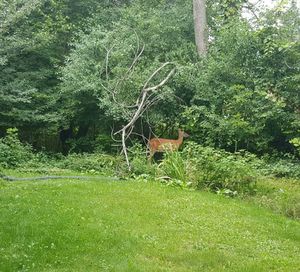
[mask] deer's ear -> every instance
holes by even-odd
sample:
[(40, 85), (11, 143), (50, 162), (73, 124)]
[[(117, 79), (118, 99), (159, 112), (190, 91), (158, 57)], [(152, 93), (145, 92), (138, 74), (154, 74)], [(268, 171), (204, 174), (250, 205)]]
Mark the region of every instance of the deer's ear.
[(190, 135), (188, 133), (184, 133), (184, 137), (188, 138)]

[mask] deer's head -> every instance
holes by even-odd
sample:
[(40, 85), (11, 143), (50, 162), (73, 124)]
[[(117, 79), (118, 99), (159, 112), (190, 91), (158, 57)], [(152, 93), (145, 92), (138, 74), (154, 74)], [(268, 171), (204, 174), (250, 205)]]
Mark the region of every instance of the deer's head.
[(180, 135), (184, 137), (182, 138), (188, 138), (190, 135), (182, 130), (180, 129), (178, 130), (179, 134)]

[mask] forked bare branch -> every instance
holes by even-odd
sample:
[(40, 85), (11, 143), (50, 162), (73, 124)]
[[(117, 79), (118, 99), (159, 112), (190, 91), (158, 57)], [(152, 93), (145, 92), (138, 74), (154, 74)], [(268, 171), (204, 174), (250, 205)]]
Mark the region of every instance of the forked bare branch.
[(154, 72), (146, 81), (143, 88), (137, 101), (137, 110), (133, 113), (132, 117), (129, 121), (123, 128), (118, 131), (114, 133), (114, 135), (118, 134), (122, 134), (122, 145), (124, 156), (125, 156), (127, 165), (129, 170), (131, 170), (131, 167), (128, 156), (128, 152), (126, 144), (126, 140), (130, 137), (133, 132), (134, 125), (139, 118), (143, 115), (146, 110), (161, 99), (154, 91), (158, 90), (160, 88), (167, 83), (167, 82), (175, 72), (175, 67), (168, 73), (166, 77), (162, 79), (160, 83), (152, 87), (147, 87), (150, 83), (153, 78), (165, 67), (172, 63), (164, 63), (156, 70)]
[[(128, 105), (123, 101), (119, 101), (119, 97), (124, 82), (130, 78), (134, 72), (136, 67), (144, 52), (145, 48), (144, 44), (141, 46), (139, 38), (136, 32), (135, 32), (137, 43), (133, 58), (129, 66), (120, 77), (116, 80), (114, 84), (109, 84), (110, 79), (109, 76), (109, 63), (110, 57), (115, 47), (115, 44), (106, 50), (105, 63), (104, 62), (105, 67), (106, 83), (101, 80), (100, 84), (102, 87), (111, 98), (117, 108), (122, 112), (124, 117), (132, 115), (130, 119), (121, 129), (116, 132), (112, 131), (111, 136), (116, 143), (120, 142), (113, 137), (120, 133), (122, 146), (122, 153), (124, 154), (129, 170), (131, 170), (126, 142), (132, 134), (136, 135), (134, 131), (134, 126), (138, 119), (155, 103), (162, 99), (157, 92), (160, 88), (164, 86), (175, 73), (175, 64), (168, 62), (162, 64), (148, 77), (140, 91), (135, 104), (133, 105)], [(152, 81), (157, 80), (158, 74), (161, 78), (164, 73), (163, 79), (157, 84), (153, 86), (150, 85)], [(167, 74), (164, 72), (167, 66), (173, 66)]]

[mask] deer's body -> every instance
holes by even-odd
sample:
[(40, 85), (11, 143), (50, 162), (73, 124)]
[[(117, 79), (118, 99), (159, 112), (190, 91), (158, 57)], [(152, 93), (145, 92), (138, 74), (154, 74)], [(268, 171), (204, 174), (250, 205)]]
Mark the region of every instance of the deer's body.
[(151, 159), (156, 152), (174, 151), (178, 150), (181, 145), (183, 142), (184, 137), (186, 137), (190, 136), (183, 131), (182, 130), (178, 130), (179, 135), (177, 140), (173, 139), (157, 138), (153, 138), (149, 140), (148, 146), (150, 154), (149, 156), (149, 160), (151, 160)]

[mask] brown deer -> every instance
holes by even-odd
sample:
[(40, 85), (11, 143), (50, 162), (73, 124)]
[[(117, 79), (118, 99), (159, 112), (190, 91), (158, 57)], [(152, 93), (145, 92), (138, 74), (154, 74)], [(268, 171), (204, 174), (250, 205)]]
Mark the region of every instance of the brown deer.
[(189, 135), (180, 129), (179, 128), (178, 133), (179, 135), (177, 140), (173, 139), (157, 138), (153, 138), (149, 140), (148, 146), (150, 154), (149, 155), (149, 160), (150, 162), (152, 158), (156, 152), (174, 151), (178, 150), (182, 143), (183, 143), (183, 139), (189, 137)]

